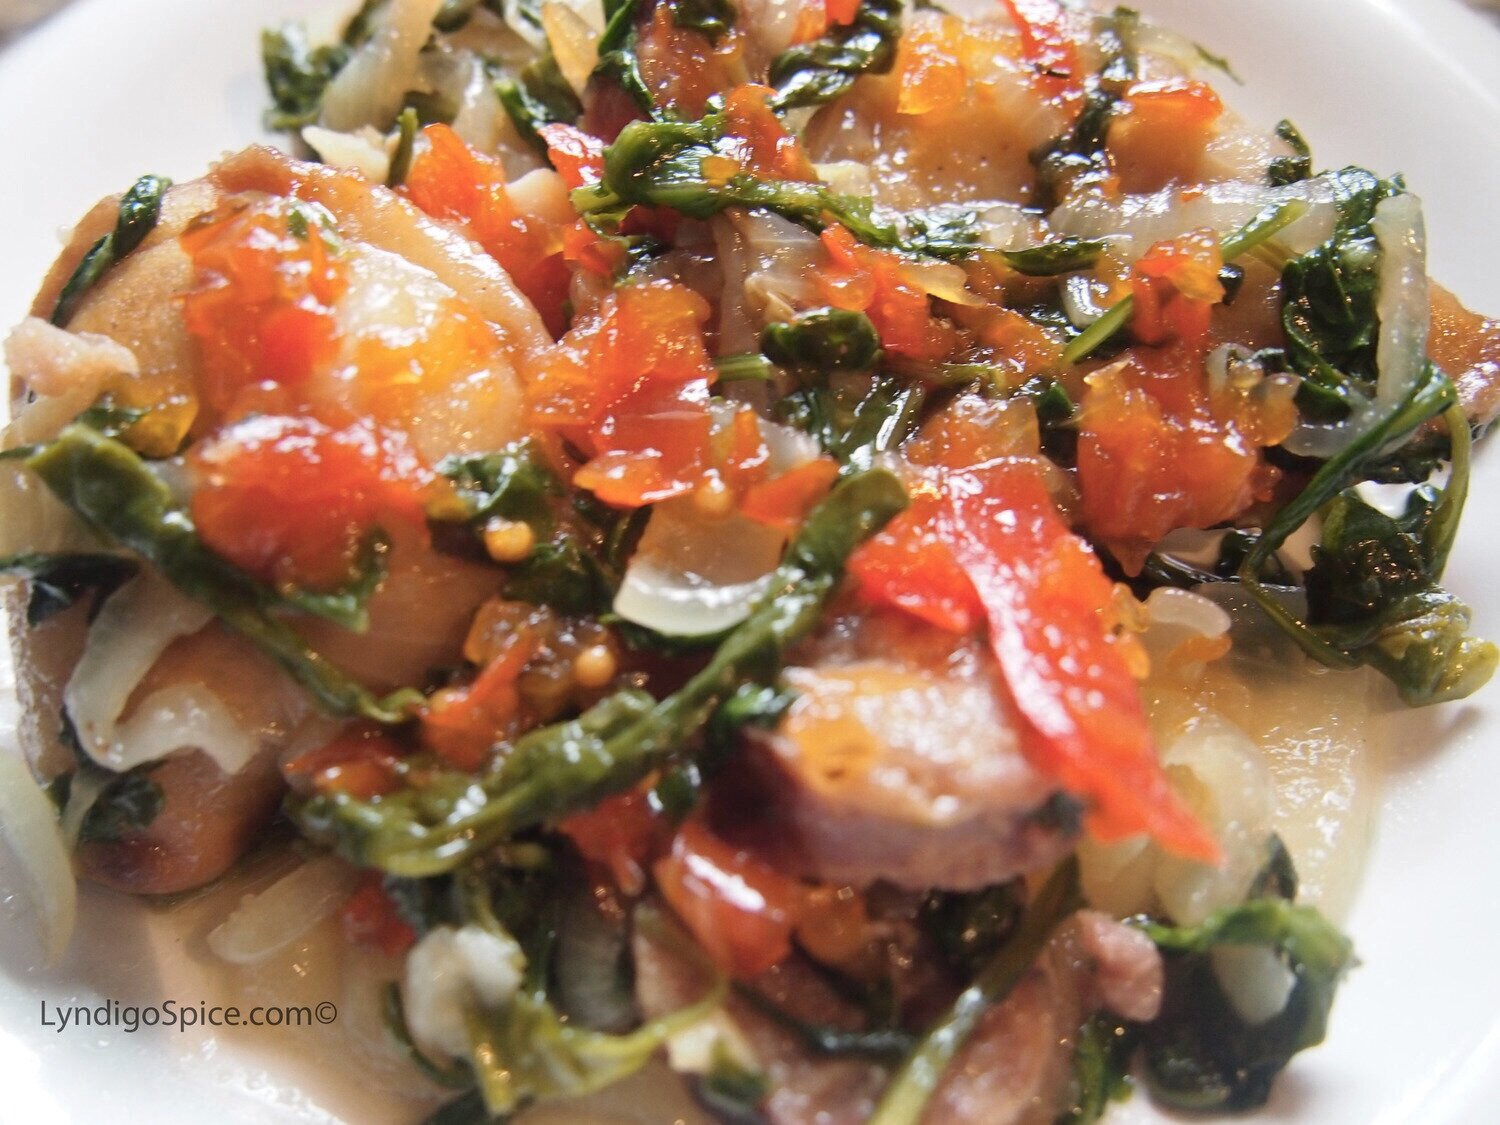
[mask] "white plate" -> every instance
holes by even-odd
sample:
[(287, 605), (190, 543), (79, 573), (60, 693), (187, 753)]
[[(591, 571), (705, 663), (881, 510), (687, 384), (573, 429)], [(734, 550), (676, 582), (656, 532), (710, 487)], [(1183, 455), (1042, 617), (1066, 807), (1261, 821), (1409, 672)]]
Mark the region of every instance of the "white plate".
[[(1349, 925), (1364, 962), (1339, 996), (1328, 1045), (1297, 1060), (1268, 1111), (1250, 1120), (1344, 1125), (1494, 1121), (1500, 1089), (1500, 970), (1490, 946), (1500, 932), (1500, 897), (1493, 857), (1499, 854), (1500, 716), (1492, 689), (1477, 703), (1399, 717), (1388, 793), (1365, 884)], [(1363, 163), (1380, 171), (1402, 170), (1426, 202), (1435, 275), (1473, 306), (1500, 314), (1500, 30), (1449, 0), (1141, 0), (1138, 6), (1230, 57), (1247, 86), (1226, 92), (1248, 116), (1267, 125), (1290, 115), (1312, 140), (1319, 164)], [(77, 5), (0, 56), (0, 255), (0, 325), (17, 322), (58, 246), (57, 231), (146, 170), (191, 179), (217, 154), (257, 138), (264, 99), (255, 52), (259, 28), (316, 8), (289, 0), (211, 4), (196, 0), (93, 0)], [(209, 1000), (219, 992), (202, 945), (206, 908), (191, 906), (168, 918), (99, 892), (84, 892), (76, 945), (64, 966), (37, 970), (12, 872), (1, 872), (0, 1121), (401, 1120), (411, 1113), (373, 1086), (351, 1083), (336, 1063), (352, 1045), (320, 1032), (186, 1034), (113, 1029), (62, 1033), (42, 1025), (41, 1004)], [(1450, 584), (1474, 605), (1480, 631), (1500, 635), (1500, 583), (1489, 581), (1500, 540), (1495, 518), (1500, 461), (1481, 455), (1470, 510), (1450, 571)], [(295, 990), (295, 972), (267, 1000), (289, 1003), (342, 998)], [(1151, 1118), (1140, 1101), (1125, 1117)]]

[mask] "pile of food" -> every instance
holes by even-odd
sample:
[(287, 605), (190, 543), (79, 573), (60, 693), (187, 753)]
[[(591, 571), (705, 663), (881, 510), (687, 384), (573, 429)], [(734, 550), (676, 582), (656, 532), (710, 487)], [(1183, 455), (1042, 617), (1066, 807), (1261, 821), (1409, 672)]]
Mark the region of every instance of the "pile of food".
[(307, 160), (252, 146), (177, 186), (149, 174), (84, 217), (5, 350), (15, 398), (0, 464), (0, 566), (13, 577), (28, 756), (54, 802), (66, 857), (34, 786), (0, 786), (65, 941), (71, 874), (150, 896), (213, 882), (270, 838), (307, 862), (224, 921), (209, 945), (242, 964), (276, 945), (277, 917), (335, 916), (355, 953), (394, 965), (386, 1015), (419, 1083), (453, 1087), (440, 1120), (489, 1120), (614, 1084), (662, 1052), (707, 1110), (727, 1121), (927, 1123), (1094, 1122), (1133, 1082), (1179, 1110), (1258, 1107), (1293, 1054), (1320, 1042), (1352, 946), (1333, 924), (1357, 872), (1355, 778), (1373, 692), (1420, 706), (1468, 696), (1498, 659), (1441, 579), (1465, 500), (1472, 441), (1500, 408), (1500, 330), (1427, 281), (1421, 206), (1401, 181), (1354, 167), (1320, 172), (1289, 121), (1266, 135), (1234, 117), (1210, 85), (1229, 65), (1133, 13), (1032, 0), (908, 6), (885, 0), (372, 0), (329, 42), (290, 26), (264, 35), (271, 122)]

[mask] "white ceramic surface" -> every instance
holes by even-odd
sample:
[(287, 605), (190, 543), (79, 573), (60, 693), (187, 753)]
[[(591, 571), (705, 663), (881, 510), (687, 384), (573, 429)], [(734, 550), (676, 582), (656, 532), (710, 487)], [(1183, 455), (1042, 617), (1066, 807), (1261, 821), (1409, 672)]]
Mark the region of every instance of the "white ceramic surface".
[[(1500, 701), (1493, 687), (1463, 706), (1391, 717), (1397, 735), (1378, 836), (1350, 927), (1364, 962), (1340, 995), (1328, 1045), (1299, 1059), (1260, 1121), (1338, 1125), (1468, 1122), (1500, 1120), (1500, 972), (1491, 946), (1500, 929)], [(1382, 171), (1402, 170), (1427, 204), (1435, 274), (1474, 307), (1500, 311), (1500, 29), (1450, 0), (1141, 0), (1138, 6), (1230, 58), (1247, 85), (1226, 92), (1242, 111), (1265, 124), (1290, 115), (1312, 141), (1319, 164), (1361, 163)], [(263, 98), (255, 51), (260, 27), (317, 10), (294, 0), (87, 0), (0, 53), (0, 262), (0, 324), (15, 323), (58, 246), (57, 232), (99, 198), (147, 170), (190, 179), (218, 154), (257, 138)], [(190, 905), (169, 918), (111, 896), (84, 891), (75, 946), (63, 966), (40, 970), (13, 871), (0, 869), (0, 1122), (108, 1121), (400, 1121), (411, 1114), (377, 1089), (350, 1081), (336, 1064), (345, 1046), (325, 1035), (95, 1031), (61, 1033), (42, 1025), (41, 1004), (209, 998), (218, 992), (202, 942), (206, 911)], [(1481, 632), (1500, 635), (1500, 589), (1493, 562), (1500, 545), (1500, 453), (1480, 456), (1470, 509), (1448, 582), (1473, 604)], [(1121, 1114), (1124, 1120), (1157, 1120), (1140, 1100)], [(289, 987), (268, 1000), (303, 1002)]]

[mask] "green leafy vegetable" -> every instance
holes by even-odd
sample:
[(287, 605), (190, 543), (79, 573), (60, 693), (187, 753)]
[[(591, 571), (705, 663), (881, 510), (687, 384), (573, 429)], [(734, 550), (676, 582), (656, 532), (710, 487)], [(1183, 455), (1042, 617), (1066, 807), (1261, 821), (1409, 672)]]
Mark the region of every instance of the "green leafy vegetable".
[[(1300, 200), (1293, 200), (1270, 206), (1222, 241), (1220, 249), (1223, 260), (1227, 263), (1263, 244), (1307, 213), (1308, 205)], [(1134, 309), (1134, 296), (1128, 294), (1113, 305), (1098, 319), (1073, 340), (1064, 351), (1064, 362), (1071, 364), (1079, 362), (1100, 348), (1127, 324)]]
[(1095, 265), (1105, 248), (1104, 241), (1064, 237), (1052, 242), (1018, 250), (999, 251), (999, 256), (1013, 269), (1028, 276), (1051, 276), (1090, 268)]
[(597, 46), (598, 61), (593, 72), (595, 77), (618, 84), (642, 112), (653, 118), (658, 115), (655, 100), (642, 75), (637, 54), (638, 30), (637, 21), (645, 9), (645, 0), (604, 0), (605, 27)]
[(93, 594), (94, 604), (90, 617), (104, 599), (137, 572), (139, 566), (132, 560), (116, 555), (89, 553), (65, 554), (43, 554), (29, 553), (0, 559), (0, 573), (24, 578), (30, 583), (26, 617), (28, 626), (35, 627), (75, 604), (86, 595)]
[(1302, 134), (1291, 121), (1283, 119), (1275, 127), (1275, 134), (1293, 149), (1294, 155), (1278, 157), (1271, 162), (1267, 172), (1271, 185), (1280, 187), (1308, 179), (1312, 174), (1312, 158), (1310, 148)]
[(963, 1047), (987, 1010), (1004, 999), (1036, 961), (1059, 924), (1083, 904), (1078, 891), (1076, 861), (1070, 860), (1056, 870), (1029, 905), (1012, 939), (993, 955), (970, 984), (930, 1029), (887, 1087), (868, 1125), (918, 1125), (948, 1066)]
[(560, 123), (573, 124), (582, 114), (581, 102), (563, 76), (554, 56), (549, 48), (519, 72), (515, 79), (502, 79), (496, 87), (500, 102), (519, 134), (543, 156), (547, 155), (547, 145), (539, 130), (544, 125)]
[(404, 184), (410, 171), (413, 155), (416, 135), (419, 128), (419, 120), (417, 112), (412, 107), (406, 107), (400, 113), (397, 120), (398, 135), (396, 148), (391, 158), (385, 183), (387, 187), (395, 188)]
[(771, 104), (777, 110), (822, 105), (847, 93), (860, 75), (886, 73), (893, 65), (902, 25), (902, 0), (863, 0), (851, 24), (831, 26), (821, 37), (792, 47), (778, 55), (770, 65), (769, 82), (776, 91)]
[(345, 43), (311, 46), (301, 25), (289, 24), (279, 29), (263, 31), (261, 41), (261, 51), (265, 80), (274, 105), (265, 114), (265, 127), (280, 131), (295, 130), (316, 121), (324, 93), (328, 85), (347, 63), (352, 51)]
[(540, 539), (546, 537), (554, 526), (553, 500), (563, 495), (564, 490), (556, 475), (546, 463), (539, 449), (531, 439), (521, 439), (494, 453), (447, 457), (438, 464), (437, 471), (454, 483), (463, 505), (463, 516), (467, 521), (480, 523), (496, 518), (528, 523)]
[(1047, 202), (1066, 198), (1074, 184), (1102, 178), (1109, 173), (1109, 159), (1106, 144), (1110, 120), (1137, 74), (1136, 38), (1139, 27), (1139, 14), (1131, 9), (1119, 6), (1112, 14), (1099, 20), (1096, 40), (1102, 61), (1099, 71), (1087, 80), (1082, 107), (1071, 128), (1031, 155), (1038, 172), (1038, 183)]
[(862, 1030), (806, 1022), (792, 1015), (751, 986), (741, 985), (735, 990), (752, 1007), (794, 1035), (809, 1052), (823, 1057), (854, 1057), (885, 1061), (895, 1061), (905, 1058), (917, 1045), (917, 1037), (900, 1028), (877, 1028)]
[(137, 180), (121, 199), (114, 229), (94, 243), (64, 285), (51, 317), (53, 325), (66, 326), (83, 298), (111, 268), (137, 248), (158, 223), (162, 201), (172, 181), (163, 177), (146, 175)]
[(1371, 225), (1379, 203), (1403, 191), (1400, 181), (1381, 179), (1364, 169), (1349, 168), (1327, 175), (1338, 205), (1338, 218), (1334, 233), (1325, 243), (1288, 263), (1282, 273), (1283, 325), (1287, 339), (1287, 355), (1294, 369), (1305, 378), (1298, 404), (1318, 415), (1339, 417), (1372, 391), (1378, 376), (1376, 356), (1379, 328), (1375, 307), (1380, 276), (1381, 251)]
[(845, 473), (864, 471), (872, 465), (877, 454), (896, 449), (916, 430), (927, 395), (922, 386), (902, 385), (892, 378), (877, 378), (872, 382), (863, 380), (833, 381), (796, 390), (775, 404), (778, 419), (811, 434), (823, 450), (843, 463)]
[(668, 0), (674, 25), (679, 28), (696, 31), (714, 45), (734, 26), (737, 14), (734, 4), (729, 0)]
[(977, 246), (977, 212), (971, 207), (950, 205), (899, 214), (877, 208), (870, 198), (839, 194), (824, 184), (767, 178), (741, 171), (724, 180), (709, 177), (703, 170), (704, 159), (732, 154), (733, 139), (726, 140), (724, 112), (710, 112), (696, 122), (640, 121), (629, 123), (606, 152), (602, 181), (573, 190), (572, 198), (580, 213), (601, 229), (612, 230), (632, 207), (642, 205), (666, 206), (692, 218), (705, 219), (732, 207), (758, 208), (774, 212), (813, 231), (822, 231), (831, 217), (868, 245), (941, 258), (964, 257)]
[[(49, 794), (63, 814), (64, 824), (78, 826), (74, 843), (114, 842), (147, 829), (159, 814), (164, 802), (162, 787), (149, 776), (159, 763), (149, 763), (118, 774), (98, 766), (80, 753), (79, 764), (75, 771), (61, 775), (48, 786)], [(75, 802), (85, 802), (84, 809), (68, 807)]]
[(1077, 1035), (1066, 1111), (1057, 1118), (1056, 1125), (1093, 1125), (1101, 1120), (1112, 1103), (1128, 1099), (1132, 1090), (1129, 1072), (1130, 1061), (1138, 1042), (1138, 1033), (1107, 1013), (1100, 1013), (1087, 1020)]
[(918, 922), (945, 962), (956, 973), (972, 978), (1012, 936), (1023, 915), (1024, 887), (1017, 882), (1010, 882), (972, 892), (932, 892), (923, 904)]
[(24, 463), (71, 509), (97, 532), (151, 562), (180, 590), (213, 609), (224, 623), (259, 646), (330, 711), (387, 723), (403, 721), (415, 694), (407, 691), (380, 700), (314, 651), (276, 614), (284, 609), (318, 612), (357, 625), (364, 609), (357, 599), (370, 591), (367, 579), (339, 595), (305, 595), (293, 600), (255, 580), (208, 550), (199, 538), (189, 515), (177, 504), (167, 487), (128, 446), (75, 422)]
[(760, 343), (764, 355), (773, 362), (789, 367), (803, 367), (819, 373), (835, 370), (870, 370), (880, 357), (880, 340), (873, 325), (863, 312), (832, 308), (816, 308), (799, 313), (792, 322), (771, 323), (763, 330)]
[(745, 683), (761, 681), (773, 673), (785, 648), (814, 628), (852, 550), (905, 506), (905, 492), (888, 472), (873, 470), (843, 480), (809, 517), (750, 616), (731, 631), (705, 667), (676, 692), (658, 702), (637, 689), (625, 689), (601, 701), (576, 719), (535, 730), (519, 739), (484, 777), (439, 772), (419, 787), (368, 802), (340, 793), (315, 796), (293, 809), (298, 820), (314, 838), (328, 841), (356, 862), (404, 875), (426, 875), (450, 870), (519, 831), (594, 804), (602, 797), (630, 786), (655, 769), (678, 762), (721, 704)]
[[(1275, 1078), (1297, 1052), (1322, 1042), (1338, 983), (1354, 961), (1351, 943), (1314, 909), (1277, 898), (1261, 898), (1217, 912), (1199, 926), (1178, 928), (1149, 922), (1142, 927), (1163, 952), (1168, 973), (1160, 1017), (1141, 1028), (1147, 1076), (1154, 1097), (1175, 1108), (1203, 1111), (1245, 1110), (1264, 1105)], [(1252, 1024), (1239, 1014), (1221, 979), (1215, 951), (1248, 949), (1267, 950), (1293, 974), (1294, 982), (1283, 1009), (1265, 1021)]]

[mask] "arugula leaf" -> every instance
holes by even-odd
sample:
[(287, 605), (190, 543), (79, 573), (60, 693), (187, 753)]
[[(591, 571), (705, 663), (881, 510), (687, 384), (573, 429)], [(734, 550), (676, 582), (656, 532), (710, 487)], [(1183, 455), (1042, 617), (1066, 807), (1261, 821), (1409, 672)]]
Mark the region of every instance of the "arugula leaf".
[(1315, 564), (1306, 576), (1309, 627), (1345, 652), (1378, 669), (1396, 684), (1404, 700), (1414, 706), (1466, 697), (1491, 677), (1500, 655), (1492, 644), (1467, 635), (1471, 614), (1467, 606), (1436, 584), (1433, 526), (1441, 498), (1429, 485), (1413, 490), (1403, 515), (1395, 519), (1366, 504), (1353, 490), (1343, 492), (1325, 509), (1321, 543), (1313, 549)]
[(806, 368), (822, 374), (832, 370), (870, 370), (880, 358), (880, 340), (873, 325), (864, 313), (834, 308), (817, 308), (798, 313), (791, 322), (779, 322), (768, 325), (762, 332), (760, 342), (763, 354), (772, 362), (794, 368)]
[[(1220, 910), (1198, 926), (1178, 928), (1148, 921), (1141, 926), (1163, 952), (1167, 973), (1162, 1012), (1156, 1020), (1141, 1027), (1147, 1078), (1154, 1097), (1175, 1108), (1199, 1111), (1245, 1110), (1260, 1107), (1268, 1099), (1273, 1081), (1297, 1052), (1322, 1042), (1338, 983), (1355, 961), (1349, 940), (1312, 908), (1269, 896)], [(1293, 974), (1294, 984), (1281, 1011), (1261, 1023), (1251, 1023), (1239, 1014), (1221, 979), (1214, 952), (1248, 948), (1268, 951)]]
[(597, 46), (598, 59), (593, 72), (593, 76), (619, 85), (643, 113), (653, 118), (659, 116), (655, 100), (641, 73), (637, 51), (639, 29), (637, 21), (645, 10), (647, 0), (604, 0), (605, 27)]
[(831, 26), (821, 37), (786, 49), (771, 62), (768, 81), (776, 91), (771, 103), (777, 111), (825, 104), (846, 94), (860, 75), (886, 73), (893, 65), (902, 25), (902, 0), (862, 0), (852, 24)]
[(80, 753), (80, 764), (75, 771), (58, 776), (48, 787), (48, 794), (61, 811), (67, 810), (70, 801), (76, 796), (88, 804), (77, 821), (78, 829), (74, 844), (89, 842), (113, 842), (145, 830), (159, 814), (164, 802), (163, 789), (149, 775), (160, 763), (151, 762), (118, 774), (98, 766)]
[(496, 518), (528, 523), (540, 539), (549, 535), (555, 523), (552, 502), (565, 493), (563, 486), (546, 462), (535, 442), (525, 437), (494, 453), (446, 457), (438, 464), (437, 471), (454, 483), (461, 501), (465, 521), (480, 523)]
[(1356, 401), (1355, 394), (1368, 394), (1377, 381), (1376, 353), (1379, 333), (1376, 302), (1379, 284), (1381, 251), (1371, 225), (1378, 204), (1404, 190), (1398, 180), (1383, 180), (1362, 168), (1349, 168), (1327, 175), (1339, 207), (1335, 232), (1325, 243), (1288, 263), (1282, 273), (1283, 324), (1288, 342), (1287, 355), (1293, 367), (1305, 380), (1298, 405), (1341, 417)]
[(344, 794), (321, 794), (295, 805), (293, 814), (312, 837), (329, 843), (357, 862), (402, 875), (428, 875), (450, 870), (519, 831), (595, 804), (600, 798), (630, 786), (654, 770), (678, 763), (722, 703), (747, 682), (763, 682), (775, 670), (786, 647), (815, 628), (851, 551), (905, 506), (905, 492), (889, 472), (875, 469), (843, 480), (808, 518), (773, 577), (768, 593), (753, 607), (749, 617), (730, 632), (704, 668), (676, 692), (658, 702), (638, 689), (623, 689), (574, 719), (535, 730), (521, 737), (483, 777), (436, 771), (418, 787), (367, 802)]
[(1068, 236), (1033, 247), (998, 252), (1003, 261), (1013, 269), (1027, 276), (1053, 276), (1064, 273), (1092, 268), (1107, 245), (1101, 240), (1082, 239)]
[(978, 213), (973, 207), (946, 205), (902, 214), (878, 208), (870, 198), (837, 193), (823, 183), (768, 179), (742, 171), (724, 180), (709, 177), (702, 169), (706, 158), (732, 154), (733, 138), (726, 139), (726, 116), (714, 110), (695, 122), (637, 121), (628, 124), (606, 152), (602, 181), (575, 189), (571, 196), (579, 212), (600, 230), (613, 230), (634, 205), (666, 206), (692, 218), (706, 219), (731, 207), (758, 208), (774, 212), (815, 232), (826, 228), (830, 217), (867, 245), (941, 258), (960, 258), (972, 253), (978, 243)]
[(1076, 1036), (1066, 1111), (1056, 1119), (1056, 1125), (1093, 1125), (1100, 1121), (1113, 1103), (1126, 1099), (1131, 1095), (1130, 1061), (1138, 1042), (1138, 1033), (1105, 1011), (1088, 1018)]
[(94, 243), (64, 285), (50, 319), (52, 324), (63, 327), (70, 321), (83, 297), (121, 260), (137, 248), (158, 223), (162, 201), (171, 183), (168, 178), (145, 174), (121, 198), (114, 230)]
[(189, 514), (177, 504), (166, 486), (128, 446), (75, 422), (24, 464), (95, 531), (151, 562), (182, 592), (210, 607), (224, 623), (260, 647), (323, 705), (335, 714), (360, 715), (387, 724), (406, 720), (410, 704), (420, 697), (407, 690), (381, 700), (312, 650), (277, 613), (286, 610), (318, 610), (346, 621), (358, 616), (362, 607), (349, 614), (336, 604), (343, 593), (320, 600), (310, 594), (301, 604), (255, 580), (210, 551), (199, 538)]
[(495, 85), (499, 100), (517, 131), (540, 155), (547, 156), (547, 145), (539, 131), (541, 126), (558, 123), (574, 124), (583, 112), (582, 104), (562, 74), (551, 49), (547, 48), (537, 58), (522, 69), (514, 79), (503, 79)]
[(274, 105), (265, 112), (265, 127), (277, 131), (293, 131), (316, 121), (326, 88), (347, 63), (352, 53), (351, 47), (344, 43), (311, 46), (304, 28), (296, 24), (289, 24), (278, 29), (262, 31), (261, 50), (264, 77)]
[(920, 386), (902, 385), (894, 379), (879, 378), (862, 386), (852, 381), (827, 382), (794, 391), (776, 403), (776, 418), (815, 437), (823, 451), (843, 462), (845, 474), (870, 469), (877, 454), (897, 449), (917, 428), (928, 393)]
[(1077, 887), (1077, 861), (1070, 859), (1055, 871), (1028, 906), (1013, 937), (994, 954), (968, 986), (930, 1028), (887, 1087), (868, 1125), (918, 1125), (943, 1075), (989, 1008), (1003, 1000), (1040, 956), (1057, 926), (1083, 904)]
[(714, 46), (733, 27), (737, 17), (737, 11), (731, 0), (667, 0), (675, 27), (698, 32)]
[(1024, 906), (1024, 885), (1017, 880), (970, 892), (931, 892), (921, 906), (918, 924), (949, 968), (966, 976), (973, 976), (1009, 939), (1020, 922)]
[(29, 581), (29, 597), (26, 616), (28, 626), (34, 628), (75, 604), (87, 594), (92, 594), (94, 602), (89, 615), (91, 619), (104, 599), (137, 572), (139, 566), (132, 560), (116, 555), (97, 553), (55, 554), (26, 553), (0, 559), (0, 572), (24, 578)]
[(1279, 187), (1306, 180), (1312, 175), (1312, 159), (1310, 147), (1301, 133), (1290, 120), (1283, 119), (1276, 126), (1275, 135), (1284, 141), (1293, 149), (1294, 155), (1279, 157), (1272, 161), (1268, 170), (1268, 177), (1272, 186)]
[(1138, 74), (1136, 39), (1139, 27), (1139, 14), (1130, 8), (1117, 7), (1111, 15), (1099, 19), (1096, 40), (1102, 61), (1099, 71), (1087, 80), (1082, 107), (1071, 128), (1032, 154), (1044, 204), (1065, 199), (1075, 184), (1102, 178), (1109, 173), (1109, 158), (1106, 145), (1109, 125), (1117, 106)]

